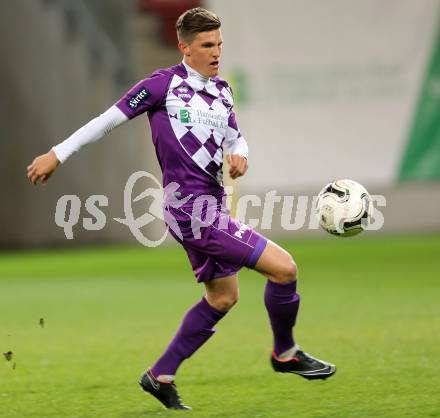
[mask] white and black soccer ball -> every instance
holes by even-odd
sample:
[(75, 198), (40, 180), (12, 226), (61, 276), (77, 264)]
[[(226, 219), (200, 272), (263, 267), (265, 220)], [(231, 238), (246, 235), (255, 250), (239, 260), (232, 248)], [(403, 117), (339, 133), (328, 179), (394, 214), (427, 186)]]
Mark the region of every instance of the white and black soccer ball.
[(372, 222), (373, 206), (372, 199), (365, 187), (353, 180), (344, 179), (335, 181), (325, 186), (318, 195), (316, 207), (316, 213), (320, 225), (323, 229), (331, 234), (346, 237), (356, 235), (363, 231)]

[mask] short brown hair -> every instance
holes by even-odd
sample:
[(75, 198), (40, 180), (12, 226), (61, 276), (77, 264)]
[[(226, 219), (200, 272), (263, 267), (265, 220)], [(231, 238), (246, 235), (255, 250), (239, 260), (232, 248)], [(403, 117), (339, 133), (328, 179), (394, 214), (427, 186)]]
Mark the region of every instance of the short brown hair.
[(178, 19), (176, 23), (177, 36), (179, 41), (191, 42), (198, 33), (214, 30), (220, 28), (221, 22), (217, 15), (212, 12), (200, 7), (196, 7), (185, 11)]

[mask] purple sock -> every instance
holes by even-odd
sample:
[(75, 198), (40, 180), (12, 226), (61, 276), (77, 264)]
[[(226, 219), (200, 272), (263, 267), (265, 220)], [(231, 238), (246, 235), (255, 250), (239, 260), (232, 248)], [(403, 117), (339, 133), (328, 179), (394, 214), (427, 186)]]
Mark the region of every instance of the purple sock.
[(299, 306), (300, 298), (296, 291), (296, 281), (285, 284), (276, 283), (268, 280), (266, 285), (264, 299), (266, 308), (268, 312), (274, 337), (274, 351), (277, 356), (293, 347), (295, 344), (293, 337), (293, 328), (295, 324)]
[(193, 306), (186, 314), (175, 336), (163, 354), (151, 369), (154, 376), (165, 375), (175, 375), (178, 368), (183, 361), (188, 358), (212, 336), (215, 331), (214, 326), (226, 313), (217, 310), (208, 304), (204, 296), (200, 301)]

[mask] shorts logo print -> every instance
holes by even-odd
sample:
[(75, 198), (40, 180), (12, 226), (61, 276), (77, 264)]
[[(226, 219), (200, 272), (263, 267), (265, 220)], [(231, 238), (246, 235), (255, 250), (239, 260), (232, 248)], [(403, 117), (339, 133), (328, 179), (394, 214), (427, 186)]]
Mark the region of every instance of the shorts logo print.
[(234, 236), (240, 239), (244, 238), (243, 237), (244, 232), (250, 228), (245, 224), (244, 224), (240, 226), (239, 230), (234, 233)]

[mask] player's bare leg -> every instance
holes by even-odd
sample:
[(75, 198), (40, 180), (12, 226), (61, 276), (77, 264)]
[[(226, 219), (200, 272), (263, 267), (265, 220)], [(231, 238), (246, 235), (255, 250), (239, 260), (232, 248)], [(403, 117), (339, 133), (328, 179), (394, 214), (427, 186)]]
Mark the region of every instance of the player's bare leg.
[(255, 266), (255, 269), (264, 275), (269, 280), (276, 283), (291, 283), (296, 281), (297, 267), (291, 255), (286, 251), (272, 241), (268, 241), (266, 246), (258, 260)]
[(267, 279), (265, 294), (265, 303), (270, 320), (274, 337), (274, 348), (271, 358), (272, 365), (275, 371), (282, 372), (294, 373), (308, 379), (324, 379), (334, 374), (337, 369), (334, 365), (315, 358), (300, 350), (293, 337), (293, 329), (299, 309), (300, 298), (296, 291), (297, 267), (290, 254), (273, 242), (269, 241), (256, 264), (255, 269), (264, 275)]
[(212, 281), (205, 282), (206, 293), (205, 297), (210, 306), (222, 312), (228, 312), (237, 302), (239, 297), (238, 278), (236, 275), (226, 277), (212, 280)]

